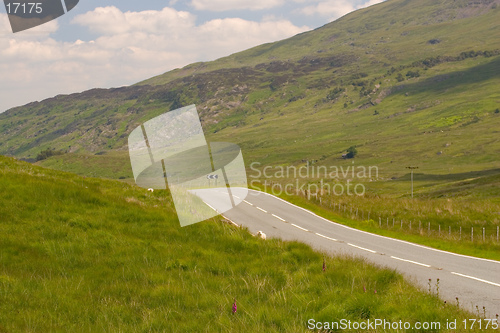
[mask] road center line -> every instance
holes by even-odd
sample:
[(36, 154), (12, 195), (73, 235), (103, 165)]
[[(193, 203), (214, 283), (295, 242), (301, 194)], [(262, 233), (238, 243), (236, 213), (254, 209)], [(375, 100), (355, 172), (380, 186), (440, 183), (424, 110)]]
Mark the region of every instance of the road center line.
[(267, 211), (259, 207), (255, 207), (265, 213), (267, 213)]
[(400, 258), (392, 256), (391, 257), (391, 258), (397, 260), (410, 263), (422, 266), (429, 268), (432, 266), (425, 264), (424, 264), (417, 262), (413, 261)]
[(304, 231), (308, 232), (309, 230), (306, 229), (294, 224), (290, 224), (293, 226)]
[(246, 203), (249, 205), (254, 206), (253, 204), (245, 200), (242, 201)]
[(498, 264), (500, 264), (500, 261), (488, 259), (481, 258), (465, 255), (455, 253), (447, 251), (437, 249), (422, 245), (384, 236), (372, 233), (357, 229), (329, 220), (310, 211), (302, 207), (298, 206), (276, 196), (260, 191), (249, 189), (250, 191), (268, 196), (294, 207), (306, 212), (322, 220), (340, 227), (357, 232), (384, 239), (417, 247), (432, 251), (455, 256), (465, 258)]
[(500, 284), (492, 282), (478, 278), (462, 274), (454, 272), (451, 272), (451, 274), (452, 274), (463, 277), (475, 280), (481, 282), (496, 286), (500, 287)]
[(284, 219), (274, 214), (272, 214), (272, 216), (284, 222), (286, 222)]
[(328, 239), (336, 242), (339, 240), (332, 238), (328, 237), (318, 233), (315, 234), (317, 235), (326, 239)]
[(356, 245), (350, 243), (346, 243), (350, 246), (353, 247), (366, 251), (373, 253), (375, 253), (376, 255), (377, 252), (366, 248), (360, 247)]

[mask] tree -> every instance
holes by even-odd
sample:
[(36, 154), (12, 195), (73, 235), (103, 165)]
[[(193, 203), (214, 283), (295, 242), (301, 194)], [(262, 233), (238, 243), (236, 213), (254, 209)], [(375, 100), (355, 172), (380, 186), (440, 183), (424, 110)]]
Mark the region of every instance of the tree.
[(347, 149), (346, 159), (350, 159), (354, 158), (357, 154), (358, 153), (356, 148), (354, 147), (356, 146), (352, 146)]

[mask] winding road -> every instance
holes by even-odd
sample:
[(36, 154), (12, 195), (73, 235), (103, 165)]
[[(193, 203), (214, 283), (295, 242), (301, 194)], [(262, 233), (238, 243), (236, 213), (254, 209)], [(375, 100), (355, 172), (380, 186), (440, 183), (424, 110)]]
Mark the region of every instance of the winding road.
[[(345, 254), (363, 257), (375, 264), (397, 270), (427, 290), (430, 278), (432, 288), (435, 292), (435, 283), (439, 277), (439, 295), (443, 299), (455, 305), (457, 296), (462, 307), (475, 313), (478, 306), (481, 316), (485, 307), (487, 318), (494, 319), (496, 314), (500, 314), (500, 262), (451, 253), (404, 241), (390, 238), (355, 229), (333, 222), (267, 193), (249, 190), (245, 198), (246, 189), (233, 189), (233, 196), (239, 199), (244, 199), (241, 204), (223, 213), (223, 216), (235, 224), (244, 226), (254, 233), (261, 230), (269, 237), (274, 237), (286, 240), (297, 240), (310, 245), (315, 249), (335, 254)], [(197, 195), (215, 211), (221, 202), (227, 201), (227, 189), (208, 189), (197, 191)]]

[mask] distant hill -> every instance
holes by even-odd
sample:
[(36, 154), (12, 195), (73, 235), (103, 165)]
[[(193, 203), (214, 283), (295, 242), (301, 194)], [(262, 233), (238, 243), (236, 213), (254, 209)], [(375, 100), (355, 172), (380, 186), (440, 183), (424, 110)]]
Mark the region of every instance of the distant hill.
[(80, 154), (103, 154), (107, 151), (122, 152), (125, 164), (127, 135), (140, 123), (169, 110), (193, 103), (198, 105), (205, 130), (211, 140), (236, 142), (243, 147), (247, 163), (254, 161), (268, 164), (285, 163), (300, 163), (304, 160), (316, 160), (322, 163), (345, 163), (338, 158), (349, 146), (357, 146), (359, 163), (380, 165), (388, 176), (399, 173), (408, 164), (417, 164), (434, 172), (457, 172), (497, 168), (499, 155), (500, 101), (498, 90), (500, 83), (500, 0), (419, 0), (389, 0), (383, 3), (354, 12), (320, 28), (276, 43), (267, 44), (208, 63), (198, 63), (155, 77), (132, 86), (114, 89), (95, 89), (83, 93), (57, 97), (12, 109), (0, 115), (0, 153), (34, 159), (39, 152), (48, 148)]

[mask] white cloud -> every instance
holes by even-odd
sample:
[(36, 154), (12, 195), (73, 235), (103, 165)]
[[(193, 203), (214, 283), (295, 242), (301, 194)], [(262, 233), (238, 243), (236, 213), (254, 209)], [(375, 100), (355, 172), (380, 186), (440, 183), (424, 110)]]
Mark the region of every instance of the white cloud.
[(191, 4), (195, 9), (200, 10), (213, 11), (218, 12), (234, 10), (259, 10), (268, 9), (280, 6), (284, 4), (285, 0), (192, 0)]
[(167, 7), (160, 11), (124, 12), (113, 6), (108, 7), (101, 7), (97, 8), (93, 11), (80, 15), (74, 18), (73, 23), (84, 26), (97, 33), (107, 35), (113, 35), (131, 32), (143, 32), (160, 34), (171, 33), (177, 33), (180, 31), (191, 28), (195, 23), (195, 17), (190, 13), (183, 11), (178, 11)]
[[(24, 34), (0, 33), (0, 112), (10, 107), (64, 93), (70, 93), (96, 87), (120, 86), (134, 83), (193, 62), (212, 60), (264, 43), (280, 40), (308, 30), (308, 27), (298, 27), (286, 20), (269, 18), (260, 22), (250, 21), (239, 18), (214, 19), (197, 25), (195, 16), (189, 13), (168, 8), (158, 11), (123, 12), (115, 7), (102, 7), (73, 18), (73, 24), (82, 26), (98, 34), (99, 37), (91, 41), (60, 42), (52, 39), (47, 32)], [(0, 16), (0, 27), (5, 26), (6, 15)], [(46, 30), (57, 30), (57, 22), (53, 25)]]

